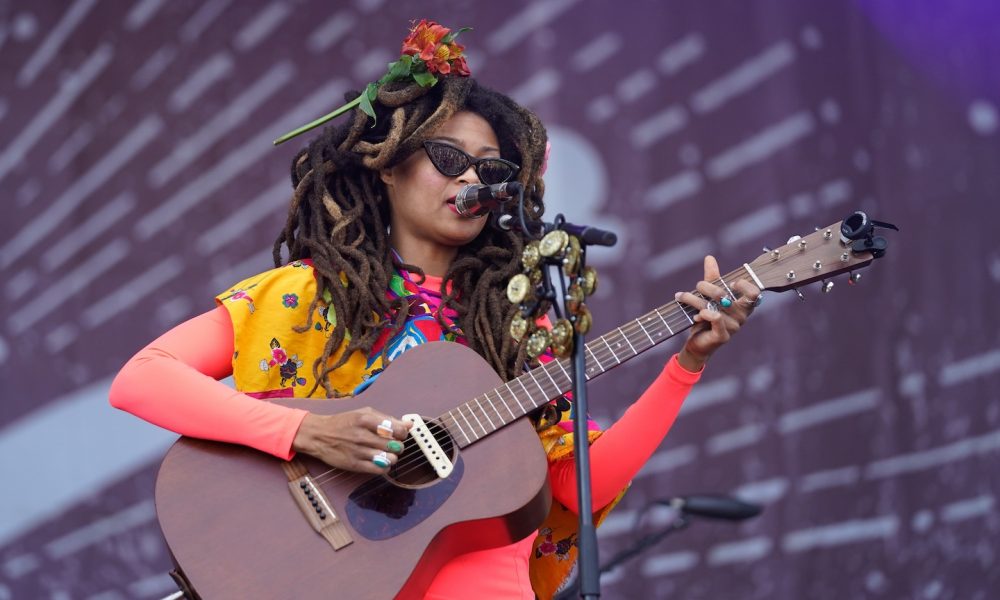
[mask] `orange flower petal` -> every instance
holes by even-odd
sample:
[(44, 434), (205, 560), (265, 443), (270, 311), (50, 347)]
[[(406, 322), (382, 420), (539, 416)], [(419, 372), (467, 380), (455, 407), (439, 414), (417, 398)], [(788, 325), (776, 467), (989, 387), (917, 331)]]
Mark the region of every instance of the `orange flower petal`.
[(418, 56), (425, 64), (429, 73), (436, 73), (447, 74), (453, 71), (460, 75), (468, 76), (470, 72), (463, 56), (464, 46), (453, 42), (442, 45), (441, 40), (450, 33), (450, 29), (446, 28), (435, 22), (423, 19), (411, 28), (410, 33), (403, 43), (402, 50), (403, 55)]

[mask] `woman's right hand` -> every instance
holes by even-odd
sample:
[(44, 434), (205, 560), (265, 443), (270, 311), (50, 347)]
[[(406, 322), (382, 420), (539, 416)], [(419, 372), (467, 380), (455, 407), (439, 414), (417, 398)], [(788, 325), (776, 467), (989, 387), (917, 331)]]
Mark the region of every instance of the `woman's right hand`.
[[(357, 472), (384, 474), (390, 467), (379, 467), (372, 459), (378, 454), (384, 451), (390, 464), (395, 464), (399, 454), (391, 451), (394, 446), (397, 450), (404, 442), (412, 425), (376, 411), (369, 406), (348, 412), (329, 415), (307, 414), (300, 426), (293, 441), (292, 449), (311, 455), (334, 467)], [(379, 435), (379, 427), (386, 419), (392, 423), (392, 438)]]

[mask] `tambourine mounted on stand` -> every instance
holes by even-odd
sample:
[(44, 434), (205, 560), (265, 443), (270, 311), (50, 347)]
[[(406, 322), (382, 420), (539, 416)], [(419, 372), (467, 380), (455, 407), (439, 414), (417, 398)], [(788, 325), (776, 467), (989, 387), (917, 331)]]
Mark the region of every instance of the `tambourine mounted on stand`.
[[(595, 268), (585, 265), (586, 251), (578, 237), (560, 229), (555, 229), (544, 235), (541, 240), (529, 242), (522, 253), (523, 272), (512, 277), (507, 286), (507, 299), (520, 308), (510, 324), (510, 334), (515, 341), (525, 344), (528, 357), (533, 361), (549, 348), (557, 357), (568, 357), (572, 351), (574, 331), (585, 335), (591, 328), (592, 318), (584, 300), (596, 290), (598, 279)], [(568, 279), (569, 285), (565, 287), (565, 315), (556, 307), (557, 319), (553, 324), (551, 330), (538, 326), (538, 322), (554, 304), (556, 294), (549, 275), (547, 266), (558, 266), (559, 277)]]

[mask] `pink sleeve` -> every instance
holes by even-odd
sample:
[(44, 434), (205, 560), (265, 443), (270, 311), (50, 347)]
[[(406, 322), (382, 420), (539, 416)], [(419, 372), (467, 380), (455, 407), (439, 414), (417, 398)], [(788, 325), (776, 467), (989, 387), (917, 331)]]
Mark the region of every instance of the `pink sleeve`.
[[(600, 508), (611, 502), (629, 482), (655, 451), (671, 427), (689, 390), (700, 378), (702, 372), (692, 373), (680, 366), (676, 353), (657, 378), (633, 405), (629, 407), (623, 416), (600, 436), (592, 445), (590, 450), (593, 506)], [(554, 498), (573, 511), (577, 512), (576, 474), (574, 460), (566, 459), (550, 464), (550, 480)]]
[(127, 362), (115, 378), (110, 391), (111, 404), (157, 425), (186, 436), (245, 445), (284, 459), (290, 459), (294, 454), (291, 448), (294, 437), (307, 412), (262, 401), (238, 392), (216, 380), (231, 375), (234, 340), (230, 318), (225, 308), (221, 306), (178, 325), (147, 346)]

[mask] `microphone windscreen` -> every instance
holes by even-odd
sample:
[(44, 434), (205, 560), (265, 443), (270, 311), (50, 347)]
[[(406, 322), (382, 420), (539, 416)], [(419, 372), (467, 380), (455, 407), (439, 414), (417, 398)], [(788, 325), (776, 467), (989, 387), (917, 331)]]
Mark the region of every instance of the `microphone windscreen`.
[(759, 515), (763, 507), (756, 504), (745, 502), (729, 496), (713, 495), (693, 495), (680, 498), (679, 507), (681, 511), (690, 514), (710, 518), (730, 520), (743, 520)]

